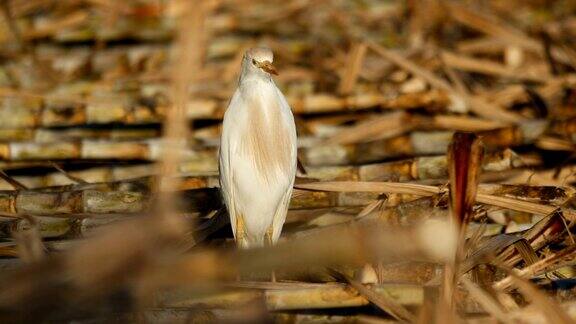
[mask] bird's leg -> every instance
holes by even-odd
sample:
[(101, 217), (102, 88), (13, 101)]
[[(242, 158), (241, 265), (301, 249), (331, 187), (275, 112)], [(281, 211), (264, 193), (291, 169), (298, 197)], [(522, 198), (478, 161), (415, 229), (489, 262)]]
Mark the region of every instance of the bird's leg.
[(245, 227), (243, 217), (242, 215), (237, 215), (236, 220), (236, 234), (235, 232), (237, 244), (240, 247), (245, 247), (246, 245), (246, 238)]
[[(266, 232), (265, 237), (266, 244), (269, 246), (272, 246), (273, 244), (273, 226), (270, 226)], [(271, 277), (271, 282), (276, 282), (276, 277), (275, 272), (276, 271), (272, 270)]]
[[(244, 223), (243, 216), (241, 215), (237, 215), (236, 220), (236, 234), (235, 232), (237, 246), (240, 247), (245, 247), (246, 245), (246, 236), (244, 227)], [(241, 282), (241, 275), (242, 274), (238, 273), (236, 280)]]

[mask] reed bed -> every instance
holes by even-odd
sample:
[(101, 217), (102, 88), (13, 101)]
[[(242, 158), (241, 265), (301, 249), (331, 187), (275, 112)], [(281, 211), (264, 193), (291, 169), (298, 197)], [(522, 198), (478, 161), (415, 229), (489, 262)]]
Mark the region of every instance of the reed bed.
[[(10, 0), (0, 2), (0, 313), (1, 323), (41, 322), (262, 323), (495, 323), (571, 323), (576, 320), (575, 273), (576, 172), (576, 6), (573, 1), (337, 0), (195, 0), (82, 1)], [(246, 250), (236, 250), (219, 190), (217, 159), (222, 117), (236, 84), (243, 51), (257, 44), (272, 47), (280, 73), (275, 81), (290, 103), (298, 127), (299, 169), (283, 234), (277, 246)]]

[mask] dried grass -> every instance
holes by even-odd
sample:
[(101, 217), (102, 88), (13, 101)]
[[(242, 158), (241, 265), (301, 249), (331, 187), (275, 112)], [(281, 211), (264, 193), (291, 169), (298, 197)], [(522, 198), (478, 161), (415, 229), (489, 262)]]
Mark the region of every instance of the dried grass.
[[(543, 4), (537, 1), (477, 2), (467, 1), (256, 1), (234, 0), (194, 1), (11, 1), (2, 2), (0, 28), (0, 209), (1, 266), (0, 319), (3, 323), (63, 321), (270, 322), (483, 322), (569, 323), (576, 318), (573, 293), (563, 287), (574, 278), (574, 145), (576, 128), (575, 93), (574, 4), (562, 0)], [(299, 132), (299, 173), (282, 237), (278, 246), (239, 251), (232, 247), (227, 216), (218, 194), (217, 149), (223, 112), (233, 91), (243, 50), (255, 45), (271, 46), (281, 74), (275, 80), (292, 105)], [(279, 282), (267, 282), (272, 270)]]

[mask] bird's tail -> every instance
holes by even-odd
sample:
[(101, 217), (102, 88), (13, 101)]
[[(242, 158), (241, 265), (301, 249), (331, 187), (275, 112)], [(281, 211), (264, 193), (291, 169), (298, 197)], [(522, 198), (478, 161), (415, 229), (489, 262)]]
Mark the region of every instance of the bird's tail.
[(197, 243), (203, 241), (210, 235), (216, 232), (222, 228), (229, 224), (229, 218), (226, 211), (226, 207), (222, 207), (216, 211), (214, 215), (208, 220), (198, 225), (195, 229), (194, 238)]

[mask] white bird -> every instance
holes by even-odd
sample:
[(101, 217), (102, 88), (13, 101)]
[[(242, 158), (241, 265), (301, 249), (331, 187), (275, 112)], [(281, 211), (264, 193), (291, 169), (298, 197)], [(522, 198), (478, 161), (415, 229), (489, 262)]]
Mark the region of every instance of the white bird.
[(270, 49), (258, 47), (248, 50), (243, 58), (238, 86), (225, 113), (220, 145), (219, 164), (221, 191), (230, 216), (231, 226), (238, 246), (244, 248), (275, 244), (279, 238), (286, 217), (297, 167), (297, 140), (295, 123), (290, 107), (285, 98), (272, 79), (271, 74), (277, 74), (273, 64), (273, 54)]

